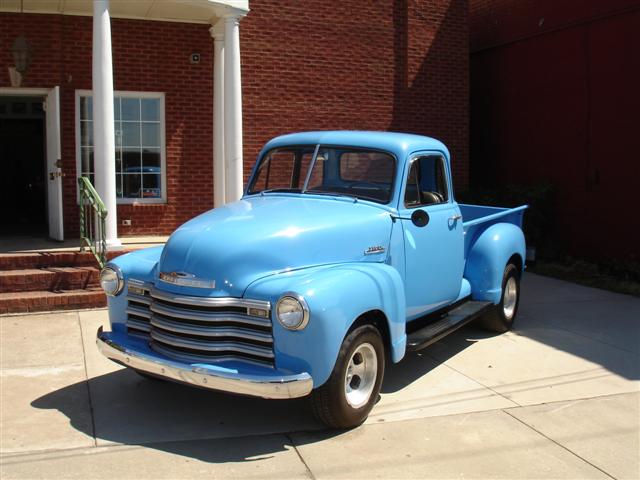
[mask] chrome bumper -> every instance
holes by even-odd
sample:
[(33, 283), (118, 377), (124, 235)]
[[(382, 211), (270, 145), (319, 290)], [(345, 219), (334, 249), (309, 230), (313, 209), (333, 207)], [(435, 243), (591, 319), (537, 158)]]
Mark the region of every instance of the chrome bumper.
[(302, 397), (310, 393), (313, 387), (312, 377), (307, 373), (292, 375), (251, 375), (228, 373), (184, 364), (168, 359), (161, 359), (142, 352), (133, 351), (109, 338), (100, 327), (97, 333), (96, 343), (101, 353), (110, 359), (126, 366), (173, 380), (209, 389), (265, 398), (270, 399), (288, 399)]

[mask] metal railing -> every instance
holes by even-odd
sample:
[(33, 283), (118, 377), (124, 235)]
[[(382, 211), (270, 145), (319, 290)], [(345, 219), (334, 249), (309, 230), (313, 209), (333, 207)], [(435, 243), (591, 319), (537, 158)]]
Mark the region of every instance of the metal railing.
[(80, 216), (80, 251), (84, 251), (86, 247), (92, 252), (101, 268), (103, 268), (106, 262), (106, 230), (105, 225), (108, 212), (103, 202), (88, 178), (81, 176), (78, 180), (80, 196), (79, 200)]

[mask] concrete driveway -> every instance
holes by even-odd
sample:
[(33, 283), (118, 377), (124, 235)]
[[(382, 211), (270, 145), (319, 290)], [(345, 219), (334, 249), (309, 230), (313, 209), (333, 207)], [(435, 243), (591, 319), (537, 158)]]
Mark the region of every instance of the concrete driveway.
[(327, 432), (313, 420), (306, 400), (272, 401), (232, 396), (143, 379), (99, 356), (94, 341), (96, 328), (107, 323), (106, 310), (0, 317), (1, 381), (1, 478), (275, 478), (640, 478), (640, 300), (526, 273), (520, 313), (515, 331), (495, 337), (470, 326), (387, 369), (382, 397), (364, 426), (347, 432)]

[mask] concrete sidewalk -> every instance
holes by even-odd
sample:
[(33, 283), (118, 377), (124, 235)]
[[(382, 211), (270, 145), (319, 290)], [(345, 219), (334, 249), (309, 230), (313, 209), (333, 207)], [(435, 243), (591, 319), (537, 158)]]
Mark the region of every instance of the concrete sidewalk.
[(514, 332), (495, 337), (470, 326), (387, 369), (381, 400), (364, 426), (347, 432), (329, 432), (313, 421), (306, 400), (272, 401), (232, 396), (143, 379), (101, 357), (94, 344), (95, 330), (108, 321), (104, 310), (7, 317), (0, 317), (1, 387), (0, 478), (266, 478), (458, 478), (640, 478), (640, 300), (527, 273), (524, 279), (520, 314)]

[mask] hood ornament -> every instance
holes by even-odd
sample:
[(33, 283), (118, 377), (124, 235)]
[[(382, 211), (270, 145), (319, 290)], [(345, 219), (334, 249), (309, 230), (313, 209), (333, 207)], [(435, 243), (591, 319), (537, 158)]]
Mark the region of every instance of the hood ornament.
[(200, 279), (193, 274), (185, 272), (161, 272), (159, 275), (159, 279), (164, 282), (176, 285), (199, 288), (209, 288), (214, 289), (216, 285), (215, 280)]

